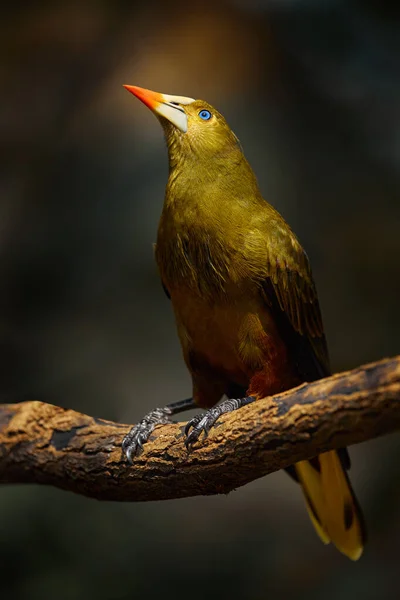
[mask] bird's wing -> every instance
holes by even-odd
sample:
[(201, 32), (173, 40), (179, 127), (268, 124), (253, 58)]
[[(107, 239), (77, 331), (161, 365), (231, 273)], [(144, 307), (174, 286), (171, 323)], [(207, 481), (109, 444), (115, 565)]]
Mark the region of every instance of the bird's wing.
[[(273, 314), (282, 337), (288, 348), (292, 360), (296, 366), (299, 375), (303, 381), (311, 381), (328, 376), (331, 372), (330, 368), (328, 351), (316, 289), (307, 255), (290, 229), (285, 224), (275, 229), (275, 237), (268, 246), (267, 275), (262, 284), (262, 295)], [(350, 468), (350, 458), (346, 448), (341, 448), (338, 452), (342, 465), (346, 470)], [(296, 470), (292, 466), (285, 469), (295, 480), (299, 482)]]
[(292, 361), (296, 364), (299, 376), (305, 381), (310, 381), (330, 375), (329, 358), (317, 294), (308, 258), (297, 239), (285, 223), (285, 227), (279, 226), (275, 230), (274, 237), (268, 245), (267, 275), (262, 284), (262, 294), (274, 316), (282, 337), (288, 348)]

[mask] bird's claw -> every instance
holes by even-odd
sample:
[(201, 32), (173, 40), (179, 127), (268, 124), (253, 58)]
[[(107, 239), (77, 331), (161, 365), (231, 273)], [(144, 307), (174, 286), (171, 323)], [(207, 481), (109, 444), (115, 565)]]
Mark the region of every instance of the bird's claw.
[[(152, 432), (157, 425), (171, 423), (171, 417), (174, 413), (170, 405), (163, 408), (157, 408), (149, 413), (136, 425), (129, 432), (122, 441), (122, 450), (125, 454), (128, 461), (132, 464), (133, 458), (139, 454), (143, 450), (143, 446), (148, 440)], [(186, 437), (185, 444), (186, 448), (190, 451), (192, 447), (199, 439), (202, 432), (206, 438), (211, 429), (222, 414), (233, 411), (254, 401), (255, 397), (249, 396), (238, 399), (227, 399), (204, 413), (195, 416), (187, 422), (184, 430)]]
[(157, 425), (164, 424), (171, 422), (170, 415), (170, 411), (166, 408), (157, 408), (146, 415), (138, 424), (134, 426), (124, 438), (122, 442), (122, 451), (124, 452), (129, 463), (133, 464), (133, 458), (138, 455), (143, 451), (143, 444), (147, 442), (152, 432)]
[(223, 412), (219, 406), (214, 407), (208, 411), (194, 417), (185, 425), (185, 433), (186, 437), (185, 444), (186, 448), (190, 451), (192, 447), (198, 440), (202, 432), (204, 433), (204, 437), (207, 437), (210, 430)]
[(231, 412), (236, 410), (255, 401), (255, 396), (247, 396), (239, 399), (227, 399), (206, 412), (192, 418), (185, 426), (185, 433), (186, 437), (185, 444), (186, 448), (190, 451), (192, 447), (198, 440), (202, 432), (204, 433), (204, 437), (206, 437), (211, 429), (222, 414)]
[(122, 449), (126, 456), (128, 461), (132, 464), (134, 456), (139, 455), (143, 449), (143, 445), (148, 439), (154, 428), (154, 424), (147, 423), (144, 418), (139, 424), (135, 425), (125, 437), (122, 443)]

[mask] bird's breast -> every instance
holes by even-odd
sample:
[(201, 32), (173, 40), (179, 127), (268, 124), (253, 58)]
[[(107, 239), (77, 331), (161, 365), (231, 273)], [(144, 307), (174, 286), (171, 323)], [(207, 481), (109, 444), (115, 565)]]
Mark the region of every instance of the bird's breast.
[(170, 295), (176, 318), (178, 331), (186, 362), (192, 374), (203, 372), (204, 378), (235, 383), (257, 395), (272, 394), (289, 386), (287, 350), (269, 308), (262, 298), (260, 286), (266, 274), (267, 257), (266, 253), (267, 241), (260, 233), (260, 229), (251, 225), (245, 218), (235, 218), (227, 211), (221, 216), (221, 211), (190, 205), (184, 212), (164, 210), (160, 221), (156, 247), (156, 258), (162, 280)]
[(210, 221), (203, 222), (193, 219), (185, 221), (163, 217), (160, 222), (156, 246), (156, 259), (164, 285), (169, 289), (178, 288), (184, 286), (205, 298), (211, 298), (225, 293), (231, 282), (235, 280), (235, 275), (238, 265), (238, 261), (235, 257), (235, 249), (221, 236), (217, 226)]

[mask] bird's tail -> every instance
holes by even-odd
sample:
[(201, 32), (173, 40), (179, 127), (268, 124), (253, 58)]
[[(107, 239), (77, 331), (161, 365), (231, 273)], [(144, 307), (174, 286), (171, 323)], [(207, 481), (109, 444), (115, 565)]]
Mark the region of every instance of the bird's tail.
[(336, 451), (330, 451), (320, 455), (311, 461), (303, 461), (296, 463), (295, 468), (305, 496), (308, 512), (312, 522), (321, 540), (326, 544), (332, 542), (338, 550), (353, 560), (357, 560), (362, 555), (364, 540), (364, 531), (362, 514), (348, 478)]

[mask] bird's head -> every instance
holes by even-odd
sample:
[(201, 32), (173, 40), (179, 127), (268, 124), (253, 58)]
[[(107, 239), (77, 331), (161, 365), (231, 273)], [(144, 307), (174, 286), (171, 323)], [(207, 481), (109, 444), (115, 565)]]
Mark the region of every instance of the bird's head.
[(125, 85), (124, 87), (139, 99), (155, 113), (163, 127), (169, 152), (171, 164), (175, 164), (183, 156), (187, 160), (191, 157), (197, 160), (214, 158), (225, 155), (231, 150), (240, 150), (240, 145), (238, 139), (229, 127), (223, 116), (215, 109), (205, 101), (186, 97), (169, 95), (155, 92), (135, 86)]

